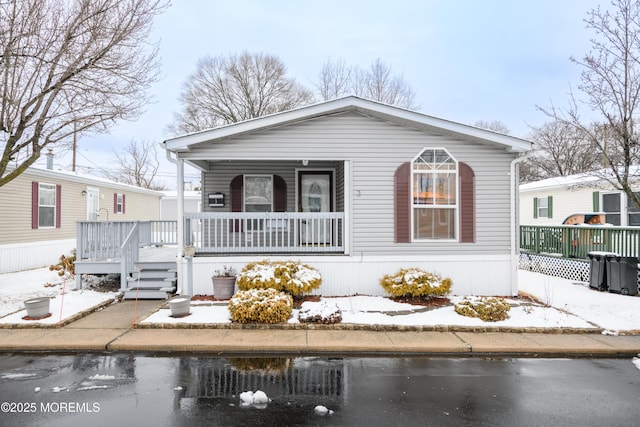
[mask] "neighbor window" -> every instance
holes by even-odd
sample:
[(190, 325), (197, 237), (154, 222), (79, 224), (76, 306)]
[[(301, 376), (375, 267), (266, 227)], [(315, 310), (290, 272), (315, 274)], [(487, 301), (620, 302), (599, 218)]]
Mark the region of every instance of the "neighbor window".
[(56, 185), (50, 184), (39, 183), (38, 194), (38, 228), (52, 228), (56, 226)]
[(609, 224), (616, 225), (621, 225), (621, 193), (606, 193), (602, 195), (602, 209), (605, 213), (605, 222)]
[(537, 216), (540, 218), (547, 218), (548, 216), (548, 199), (549, 198), (546, 197), (542, 198), (538, 198), (537, 201)]
[(114, 213), (119, 214), (124, 214), (125, 210), (125, 198), (124, 194), (118, 193), (114, 193)]
[(426, 149), (413, 159), (411, 168), (412, 206), (413, 239), (456, 239), (456, 223), (458, 206), (457, 195), (457, 178), (458, 166), (456, 160), (443, 148), (437, 149)]

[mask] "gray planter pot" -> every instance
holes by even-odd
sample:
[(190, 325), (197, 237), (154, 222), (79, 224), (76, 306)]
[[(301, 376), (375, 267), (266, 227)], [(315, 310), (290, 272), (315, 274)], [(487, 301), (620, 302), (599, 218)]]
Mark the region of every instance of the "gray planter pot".
[(213, 285), (214, 297), (218, 300), (228, 300), (235, 294), (235, 288), (236, 276), (213, 276), (212, 279)]
[(177, 296), (170, 300), (168, 304), (170, 308), (172, 317), (182, 317), (190, 314), (190, 310), (191, 296)]
[(27, 316), (33, 319), (37, 319), (45, 317), (50, 313), (50, 297), (40, 297), (23, 301), (27, 312)]

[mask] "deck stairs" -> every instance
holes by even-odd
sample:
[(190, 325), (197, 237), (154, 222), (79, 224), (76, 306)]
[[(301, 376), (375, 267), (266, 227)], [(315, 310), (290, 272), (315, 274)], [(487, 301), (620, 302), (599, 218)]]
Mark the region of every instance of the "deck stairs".
[(126, 281), (127, 286), (124, 290), (124, 299), (165, 299), (176, 292), (177, 286), (177, 267), (176, 262), (138, 262), (139, 269), (130, 271)]

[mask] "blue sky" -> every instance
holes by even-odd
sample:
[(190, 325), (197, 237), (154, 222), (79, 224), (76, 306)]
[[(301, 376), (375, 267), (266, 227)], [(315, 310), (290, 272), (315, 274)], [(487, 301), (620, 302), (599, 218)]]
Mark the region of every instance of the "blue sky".
[[(80, 139), (79, 164), (89, 167), (104, 163), (104, 158), (121, 149), (132, 139), (162, 141), (170, 136), (165, 129), (179, 108), (178, 98), (182, 84), (195, 69), (198, 59), (206, 55), (216, 56), (250, 52), (265, 52), (279, 57), (287, 67), (289, 76), (311, 88), (325, 60), (342, 58), (347, 64), (367, 67), (378, 57), (405, 79), (415, 92), (418, 112), (470, 125), (479, 120), (501, 120), (517, 137), (527, 137), (531, 126), (539, 126), (548, 119), (535, 106), (565, 106), (570, 85), (575, 89), (579, 82), (580, 68), (568, 60), (571, 55), (581, 57), (589, 51), (592, 34), (585, 29), (586, 12), (599, 4), (608, 8), (608, 0), (423, 0), (370, 1), (234, 0), (173, 0), (174, 5), (156, 19), (151, 39), (160, 42), (161, 80), (151, 88), (156, 100), (136, 122), (121, 122), (107, 135), (85, 136)], [(175, 169), (163, 166), (163, 174), (170, 175)], [(167, 177), (167, 185), (176, 185)]]

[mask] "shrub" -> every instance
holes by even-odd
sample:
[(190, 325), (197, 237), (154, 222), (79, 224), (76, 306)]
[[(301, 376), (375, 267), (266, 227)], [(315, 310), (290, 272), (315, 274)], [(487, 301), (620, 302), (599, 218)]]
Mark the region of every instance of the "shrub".
[(298, 313), (298, 320), (302, 323), (311, 323), (334, 324), (342, 322), (342, 312), (336, 304), (329, 304), (324, 301), (319, 303), (311, 302), (304, 303)]
[(276, 290), (272, 289), (254, 289), (237, 292), (230, 300), (228, 306), (231, 316), (231, 321), (239, 323), (249, 323), (253, 322), (262, 323), (275, 323), (286, 322), (291, 316), (293, 305), (293, 301), (292, 296)]
[(75, 266), (74, 264), (76, 260), (76, 251), (75, 248), (70, 256), (61, 255), (57, 264), (50, 265), (49, 270), (52, 271), (58, 271), (58, 276), (64, 276), (67, 274), (72, 277), (75, 275)]
[(280, 261), (272, 262), (266, 261), (247, 264), (239, 274), (237, 280), (237, 285), (240, 290), (258, 289), (267, 289), (271, 288), (280, 291), (286, 292), (291, 295), (296, 296), (309, 292), (319, 287), (322, 281), (321, 275), (315, 268), (308, 265), (292, 261)]
[(380, 280), (380, 284), (386, 292), (395, 297), (422, 297), (443, 296), (449, 294), (452, 283), (450, 278), (442, 279), (440, 275), (427, 272), (418, 268), (402, 269), (392, 275), (385, 275)]
[(508, 313), (510, 310), (510, 306), (507, 301), (501, 298), (476, 298), (474, 299), (466, 298), (463, 300), (454, 304), (454, 309), (458, 314), (469, 317), (476, 317), (484, 321), (489, 321), (493, 322), (503, 320), (509, 318)]

